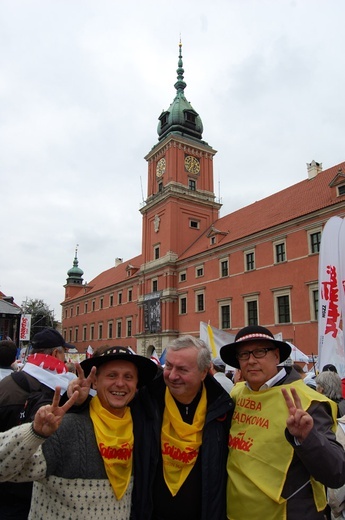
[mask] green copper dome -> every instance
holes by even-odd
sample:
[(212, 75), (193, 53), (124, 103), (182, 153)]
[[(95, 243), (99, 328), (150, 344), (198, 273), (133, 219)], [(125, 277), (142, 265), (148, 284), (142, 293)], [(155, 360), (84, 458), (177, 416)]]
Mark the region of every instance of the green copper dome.
[(203, 125), (199, 114), (194, 110), (192, 106), (187, 100), (184, 94), (184, 90), (186, 86), (183, 75), (184, 73), (182, 58), (182, 44), (180, 41), (179, 46), (179, 54), (177, 74), (177, 81), (174, 86), (177, 92), (175, 98), (167, 111), (163, 111), (159, 117), (159, 121), (157, 130), (159, 137), (159, 141), (171, 133), (177, 133), (181, 135), (186, 135), (201, 140), (203, 129)]
[(68, 273), (67, 283), (82, 284), (83, 280), (82, 277), (84, 273), (83, 270), (78, 267), (77, 248), (76, 250), (72, 268), (68, 270), (67, 275)]

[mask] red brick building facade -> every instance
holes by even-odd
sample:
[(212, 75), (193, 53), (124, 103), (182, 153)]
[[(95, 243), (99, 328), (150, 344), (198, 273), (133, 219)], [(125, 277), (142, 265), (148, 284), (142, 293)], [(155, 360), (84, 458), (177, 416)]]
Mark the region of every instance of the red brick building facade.
[(318, 257), (322, 228), (331, 215), (345, 216), (345, 162), (322, 172), (322, 165), (313, 161), (307, 167), (306, 180), (219, 219), (220, 206), (214, 193), (213, 160), (216, 151), (202, 139), (203, 128), (200, 116), (186, 99), (180, 46), (175, 98), (169, 108), (159, 116), (158, 141), (145, 158), (148, 164), (147, 198), (142, 209), (142, 254), (125, 261), (117, 259), (115, 266), (100, 274), (91, 282), (84, 284), (76, 255), (66, 283), (62, 317), (62, 330), (65, 338), (83, 352), (89, 344), (94, 348), (105, 344), (129, 346), (145, 355), (152, 345), (160, 355), (167, 342), (181, 334), (199, 335), (200, 320), (216, 327), (235, 334), (244, 325), (257, 323), (271, 329), (274, 334), (281, 332), (284, 340), (291, 341), (308, 354), (317, 353)]

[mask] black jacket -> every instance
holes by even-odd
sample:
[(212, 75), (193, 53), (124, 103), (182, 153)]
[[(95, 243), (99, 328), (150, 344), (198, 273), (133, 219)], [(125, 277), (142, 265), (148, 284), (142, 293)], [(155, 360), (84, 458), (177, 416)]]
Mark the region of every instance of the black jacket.
[[(204, 382), (207, 394), (207, 411), (200, 454), (201, 482), (201, 516), (200, 520), (226, 520), (226, 486), (227, 476), (226, 467), (228, 451), (228, 442), (230, 423), (234, 407), (232, 399), (212, 376), (207, 375)], [(163, 377), (159, 376), (148, 386), (141, 390), (142, 398), (151, 400), (155, 403), (156, 415), (156, 438), (154, 443), (159, 446), (165, 399), (165, 385)], [(156, 472), (161, 466), (161, 461), (160, 449), (157, 457)], [(178, 519), (184, 520), (182, 507)], [(159, 498), (152, 496), (153, 504)], [(193, 495), (188, 498), (193, 504)], [(188, 478), (182, 487), (188, 484)], [(152, 517), (147, 516), (147, 520)]]

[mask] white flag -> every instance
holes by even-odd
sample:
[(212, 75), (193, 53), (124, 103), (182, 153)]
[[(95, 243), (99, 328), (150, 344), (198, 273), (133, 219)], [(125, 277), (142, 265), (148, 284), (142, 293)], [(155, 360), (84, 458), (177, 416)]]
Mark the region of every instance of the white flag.
[(339, 284), (340, 276), (340, 251), (339, 246), (340, 230), (343, 220), (339, 217), (332, 217), (327, 222), (322, 233), (319, 258), (319, 298), (318, 321), (318, 364), (320, 371), (326, 363), (335, 365), (341, 378), (345, 376), (345, 358), (343, 332), (340, 327), (341, 308), (340, 303), (340, 288)]
[(219, 356), (219, 351), (221, 347), (229, 343), (234, 343), (235, 335), (226, 332), (220, 329), (218, 329), (204, 322), (200, 322), (200, 339), (204, 341), (208, 346), (212, 353), (212, 357)]

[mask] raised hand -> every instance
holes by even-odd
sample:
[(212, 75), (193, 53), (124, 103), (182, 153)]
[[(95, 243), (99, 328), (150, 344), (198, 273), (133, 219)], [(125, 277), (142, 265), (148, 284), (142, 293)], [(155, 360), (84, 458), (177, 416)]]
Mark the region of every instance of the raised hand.
[(284, 388), (282, 388), (282, 392), (288, 409), (289, 416), (286, 422), (287, 428), (291, 435), (295, 437), (298, 441), (298, 442), (302, 443), (308, 435), (313, 427), (314, 423), (313, 419), (302, 407), (301, 401), (299, 397), (295, 388), (291, 387), (291, 397), (288, 391)]
[(34, 417), (33, 426), (34, 431), (41, 436), (48, 437), (58, 429), (65, 414), (75, 403), (78, 397), (78, 391), (75, 391), (69, 399), (63, 406), (59, 407), (60, 393), (60, 387), (56, 387), (52, 403), (51, 405), (46, 405), (39, 408)]
[(96, 371), (96, 367), (92, 367), (91, 371), (87, 378), (85, 378), (84, 372), (79, 363), (76, 363), (76, 371), (78, 377), (70, 382), (67, 389), (67, 394), (70, 398), (74, 391), (78, 391), (78, 398), (75, 404), (79, 406), (84, 403), (87, 398), (89, 394), (90, 389), (95, 378)]

